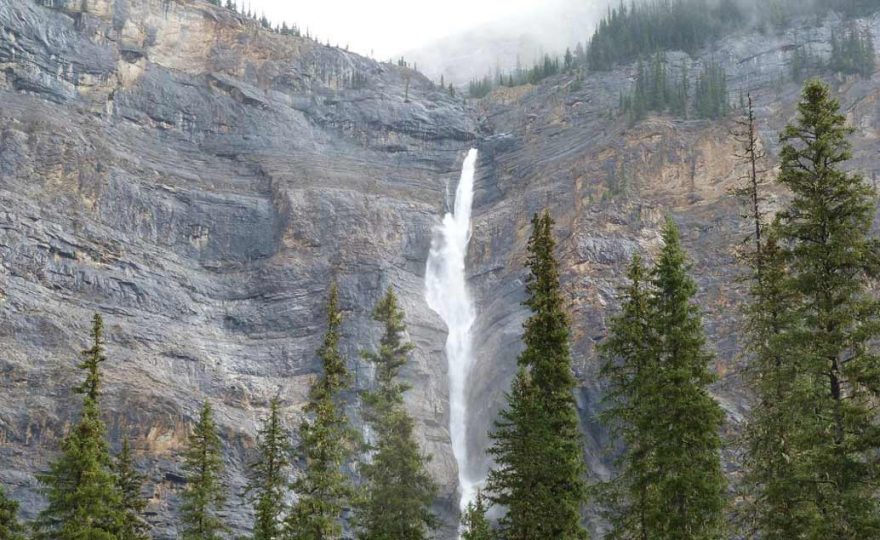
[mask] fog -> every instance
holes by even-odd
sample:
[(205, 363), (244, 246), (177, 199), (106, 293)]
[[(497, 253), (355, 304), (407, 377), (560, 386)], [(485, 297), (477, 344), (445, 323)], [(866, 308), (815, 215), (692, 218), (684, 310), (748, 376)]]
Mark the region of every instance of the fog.
[(577, 42), (587, 39), (597, 18), (604, 12), (607, 0), (445, 0), (440, 3), (408, 0), (299, 0), (244, 0), (246, 6), (259, 15), (264, 13), (271, 21), (293, 23), (322, 41), (349, 48), (356, 52), (382, 61), (403, 56), (426, 74), (434, 78), (444, 74), (448, 80), (461, 83), (494, 70), (496, 66), (505, 69), (515, 67), (517, 56), (524, 65), (543, 52), (558, 53)]
[(540, 10), (547, 4), (547, 0), (444, 0), (440, 3), (408, 0), (237, 0), (258, 14), (264, 14), (274, 22), (295, 23), (321, 40), (344, 46), (348, 45), (357, 52), (384, 60), (402, 51), (420, 47), (434, 40), (497, 20), (502, 17), (513, 17)]
[(497, 17), (493, 20), (465, 31), (454, 32), (416, 48), (407, 49), (404, 54), (408, 61), (415, 62), (420, 71), (437, 80), (442, 73), (446, 80), (460, 84), (496, 71), (508, 71), (520, 64), (526, 68), (545, 53), (553, 55), (562, 54), (567, 47), (574, 47), (578, 42), (586, 43), (599, 19), (606, 13), (608, 0), (545, 0), (538, 8), (522, 14)]

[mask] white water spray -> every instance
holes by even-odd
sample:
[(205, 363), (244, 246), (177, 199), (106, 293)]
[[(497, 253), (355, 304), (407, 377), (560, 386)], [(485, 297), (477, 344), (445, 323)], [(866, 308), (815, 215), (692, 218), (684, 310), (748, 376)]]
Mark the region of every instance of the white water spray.
[(478, 152), (472, 148), (465, 158), (460, 179), (455, 196), (453, 212), (445, 214), (441, 225), (435, 228), (426, 269), (426, 299), (429, 307), (441, 317), (448, 327), (448, 335), (445, 347), (448, 365), (450, 416), (450, 432), (452, 447), (459, 471), (460, 505), (462, 510), (475, 498), (476, 481), (468, 473), (466, 385), (473, 362), (471, 329), (475, 319), (475, 310), (467, 289), (465, 269), (465, 261), (470, 235), (470, 222), (473, 197), (474, 176)]

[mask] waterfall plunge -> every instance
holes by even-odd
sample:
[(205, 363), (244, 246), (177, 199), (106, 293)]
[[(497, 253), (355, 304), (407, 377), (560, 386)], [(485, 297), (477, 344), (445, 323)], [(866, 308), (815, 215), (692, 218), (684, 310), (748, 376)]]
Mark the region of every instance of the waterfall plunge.
[(478, 153), (476, 149), (470, 149), (464, 161), (460, 180), (456, 190), (453, 212), (445, 214), (441, 225), (435, 228), (426, 269), (426, 300), (430, 308), (440, 316), (448, 327), (448, 335), (445, 347), (448, 365), (450, 416), (450, 432), (452, 448), (459, 469), (460, 505), (462, 511), (475, 496), (475, 480), (468, 475), (467, 422), (467, 402), (466, 385), (473, 360), (471, 329), (475, 319), (475, 310), (467, 289), (465, 269), (465, 261), (470, 235), (470, 223), (475, 169)]

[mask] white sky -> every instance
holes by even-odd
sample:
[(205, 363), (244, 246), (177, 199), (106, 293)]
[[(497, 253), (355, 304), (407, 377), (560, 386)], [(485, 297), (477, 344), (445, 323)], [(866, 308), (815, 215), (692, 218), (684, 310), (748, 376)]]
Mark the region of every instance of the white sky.
[(396, 54), (422, 46), (442, 37), (498, 20), (501, 13), (504, 18), (520, 16), (553, 3), (556, 0), (238, 0), (239, 6), (243, 2), (259, 15), (263, 13), (274, 22), (296, 23), (304, 32), (306, 28), (323, 42), (329, 38), (332, 45), (349, 46), (354, 51), (367, 55), (373, 52), (377, 60), (385, 60)]

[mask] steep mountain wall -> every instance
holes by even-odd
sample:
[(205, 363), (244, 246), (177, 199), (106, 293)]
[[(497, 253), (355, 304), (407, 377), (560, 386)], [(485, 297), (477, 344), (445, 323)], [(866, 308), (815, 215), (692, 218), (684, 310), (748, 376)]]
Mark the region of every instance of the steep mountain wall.
[(461, 102), (435, 90), (417, 73), (375, 62), (307, 40), (268, 33), (224, 10), (200, 1), (133, 0), (53, 2), (0, 0), (0, 336), (4, 392), (0, 393), (0, 476), (31, 517), (39, 505), (33, 473), (44, 468), (79, 409), (70, 389), (79, 377), (75, 367), (92, 311), (105, 313), (108, 338), (106, 408), (114, 442), (129, 434), (149, 469), (152, 514), (159, 537), (175, 537), (171, 522), (181, 484), (177, 453), (202, 399), (212, 399), (226, 443), (235, 530), (241, 533), (251, 520), (237, 500), (258, 420), (272, 397), (279, 394), (292, 427), (297, 424), (311, 378), (319, 368), (315, 354), (323, 329), (323, 303), (330, 278), (338, 279), (345, 313), (344, 346), (361, 388), (369, 384), (370, 368), (359, 359), (358, 348), (376, 344), (379, 328), (370, 320), (371, 307), (389, 285), (400, 290), (412, 341), (419, 345), (405, 374), (414, 387), (407, 397), (426, 450), (435, 456), (430, 467), (442, 486), (441, 512), (453, 511), (456, 470), (449, 445), (442, 323), (423, 301), (423, 274), (431, 228), (443, 211), (447, 183), (457, 179), (463, 156), (476, 137), (476, 126)]
[[(343, 343), (360, 388), (369, 386), (371, 371), (358, 357), (358, 349), (376, 343), (378, 331), (369, 309), (389, 285), (399, 290), (416, 350), (404, 376), (414, 386), (406, 401), (443, 492), (437, 508), (448, 522), (440, 538), (453, 536), (456, 467), (449, 443), (443, 324), (424, 302), (423, 274), (432, 232), (454, 187), (466, 149), (481, 148), (468, 268), (478, 307), (477, 371), (471, 381), (472, 454), (484, 450), (486, 430), (513, 372), (523, 311), (522, 264), (531, 213), (549, 205), (558, 221), (566, 290), (572, 300), (576, 364), (589, 461), (598, 476), (607, 472), (599, 448), (604, 435), (592, 419), (602, 389), (596, 380), (595, 344), (602, 338), (624, 265), (633, 251), (656, 252), (663, 215), (676, 217), (694, 261), (708, 329), (718, 352), (716, 394), (735, 421), (747, 407), (736, 367), (736, 306), (742, 296), (733, 254), (743, 235), (739, 207), (728, 191), (740, 176), (734, 158), (733, 123), (652, 117), (632, 127), (614, 113), (620, 91), (631, 83), (632, 67), (589, 76), (577, 91), (570, 76), (551, 79), (538, 86), (499, 91), (477, 104), (451, 98), (418, 74), (299, 38), (272, 34), (200, 0), (0, 0), (0, 364), (0, 476), (31, 518), (41, 505), (33, 473), (43, 470), (78, 412), (75, 367), (92, 311), (104, 312), (109, 337), (105, 404), (114, 445), (129, 435), (150, 479), (150, 515), (158, 538), (172, 538), (182, 482), (177, 454), (202, 399), (212, 399), (226, 443), (235, 530), (243, 533), (251, 519), (239, 499), (258, 421), (273, 396), (280, 395), (291, 427), (297, 424), (310, 379), (319, 370), (315, 352), (323, 330), (322, 307), (329, 278), (337, 278), (346, 315)], [(772, 168), (777, 130), (792, 116), (799, 84), (786, 80), (791, 43), (807, 38), (821, 54), (835, 19), (775, 36), (742, 33), (702, 54), (726, 65), (733, 89), (753, 89)], [(880, 75), (869, 80), (836, 79), (845, 109), (857, 130), (854, 166), (870, 176), (880, 172)], [(863, 20), (880, 43), (880, 17)], [(356, 398), (351, 411), (359, 428)]]

